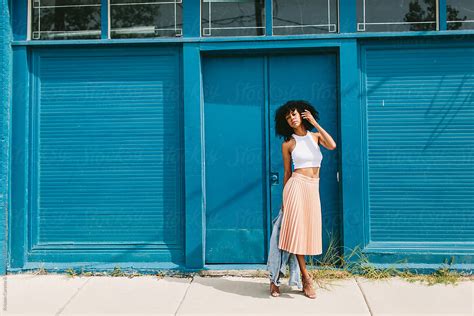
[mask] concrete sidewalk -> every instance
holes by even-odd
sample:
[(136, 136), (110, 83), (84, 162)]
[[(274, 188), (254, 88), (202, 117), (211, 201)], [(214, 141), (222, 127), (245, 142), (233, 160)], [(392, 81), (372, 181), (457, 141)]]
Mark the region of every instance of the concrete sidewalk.
[(214, 277), (195, 276), (191, 278), (147, 276), (125, 277), (97, 276), (81, 276), (71, 277), (67, 275), (49, 274), (45, 275), (23, 274), (14, 274), (1, 277), (1, 315), (105, 315), (109, 314), (134, 315), (187, 315), (198, 314), (202, 315), (217, 314), (221, 315), (236, 314), (246, 315), (279, 314), (293, 315), (302, 314), (327, 315), (474, 315), (474, 281), (462, 281), (455, 285), (439, 285), (429, 286), (425, 284), (407, 282), (397, 277), (382, 281), (373, 281), (358, 277), (342, 280), (325, 281), (321, 286), (314, 282), (318, 297), (313, 300), (306, 297), (296, 288), (287, 286), (287, 278), (283, 279), (280, 297), (270, 297), (269, 292), (269, 282), (267, 278), (254, 278), (230, 276)]

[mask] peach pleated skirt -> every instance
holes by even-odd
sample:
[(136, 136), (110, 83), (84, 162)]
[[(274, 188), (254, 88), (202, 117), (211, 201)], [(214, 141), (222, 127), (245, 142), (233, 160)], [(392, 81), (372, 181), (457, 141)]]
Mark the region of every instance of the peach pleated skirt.
[(283, 190), (283, 216), (280, 231), (279, 244), (278, 248), (295, 254), (310, 255), (317, 255), (322, 253), (322, 223), (321, 208), (319, 192), (319, 178), (313, 178), (299, 173), (293, 172), (291, 177), (287, 181)]

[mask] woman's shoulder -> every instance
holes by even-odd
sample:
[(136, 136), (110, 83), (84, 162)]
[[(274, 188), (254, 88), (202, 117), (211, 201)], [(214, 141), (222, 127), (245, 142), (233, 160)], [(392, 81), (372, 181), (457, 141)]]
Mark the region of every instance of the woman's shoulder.
[(288, 135), (288, 138), (284, 138), (282, 143), (285, 144), (290, 143), (290, 142), (295, 140), (295, 138), (292, 133), (289, 137)]
[(283, 140), (282, 144), (282, 148), (285, 148), (290, 151), (293, 149), (296, 144), (296, 139), (292, 136), (291, 136), (287, 139)]
[(309, 132), (310, 134), (316, 142), (317, 143), (318, 143), (320, 135), (321, 135), (320, 132), (310, 132), (312, 131)]

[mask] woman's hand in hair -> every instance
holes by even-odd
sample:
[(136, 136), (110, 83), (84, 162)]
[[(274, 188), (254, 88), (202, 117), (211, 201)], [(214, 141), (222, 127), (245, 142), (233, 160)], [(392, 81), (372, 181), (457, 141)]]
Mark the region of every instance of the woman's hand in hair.
[(316, 122), (316, 121), (313, 116), (309, 110), (305, 110), (301, 115), (303, 119), (305, 119), (309, 122), (314, 126), (315, 126)]

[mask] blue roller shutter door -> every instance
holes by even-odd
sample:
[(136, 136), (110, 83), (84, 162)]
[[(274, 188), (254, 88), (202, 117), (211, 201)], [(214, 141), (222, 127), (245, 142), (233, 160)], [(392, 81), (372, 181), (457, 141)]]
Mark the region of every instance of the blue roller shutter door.
[(391, 247), (408, 248), (419, 247), (445, 249), (455, 246), (474, 249), (474, 165), (471, 160), (474, 149), (474, 47), (451, 47), (431, 46), (427, 48), (364, 47), (362, 56), (363, 82), (366, 93), (363, 102), (366, 112), (367, 178), (369, 221), (369, 243), (374, 247)]
[(38, 251), (32, 251), (29, 260), (66, 261), (144, 261), (183, 262), (183, 206), (181, 192), (182, 143), (180, 113), (179, 51), (174, 49), (153, 50), (139, 49), (105, 49), (97, 50), (75, 49), (71, 50), (40, 50), (34, 56), (34, 103), (32, 111), (31, 210), (31, 247)]

